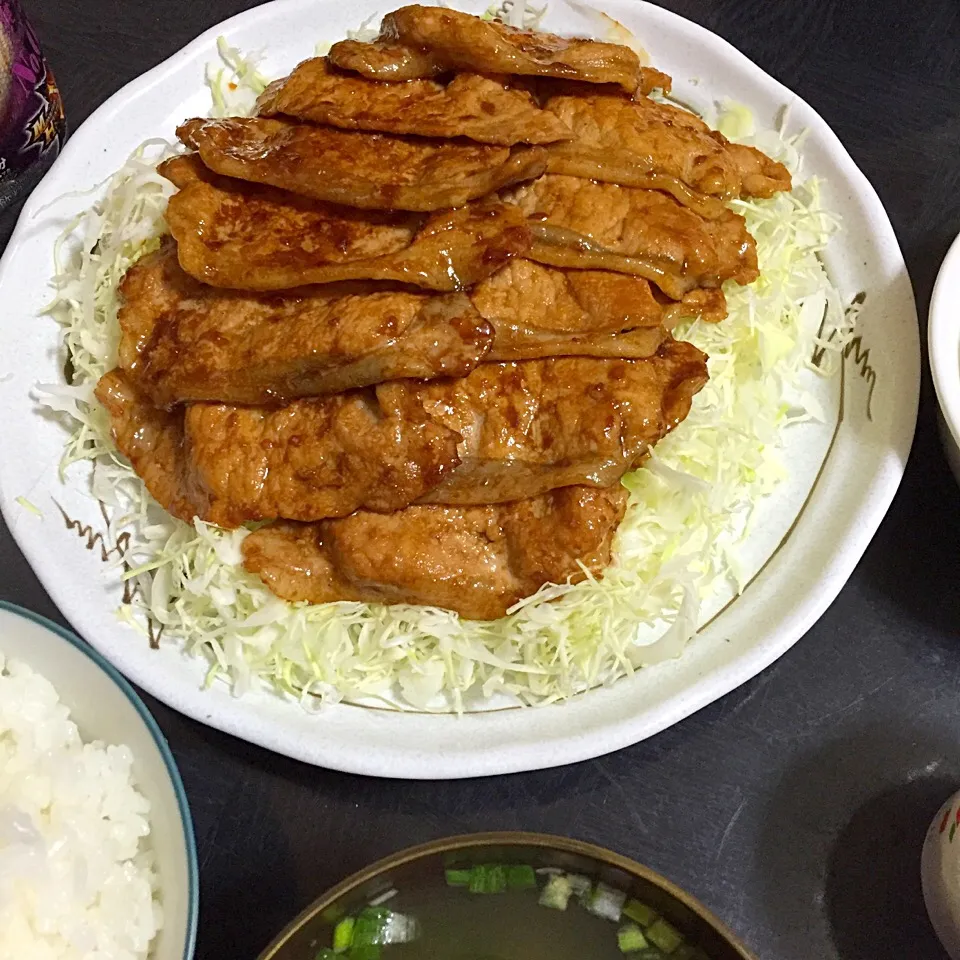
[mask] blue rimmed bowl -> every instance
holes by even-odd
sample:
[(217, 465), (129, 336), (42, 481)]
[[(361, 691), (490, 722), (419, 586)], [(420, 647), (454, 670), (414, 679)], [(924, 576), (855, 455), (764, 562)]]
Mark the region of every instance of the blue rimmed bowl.
[(96, 740), (128, 746), (134, 755), (133, 771), (138, 788), (150, 802), (151, 843), (156, 859), (165, 922), (150, 953), (150, 960), (192, 960), (197, 928), (199, 892), (197, 856), (191, 816), (181, 779), (168, 745), (153, 716), (127, 681), (99, 654), (74, 635), (45, 618), (10, 603), (0, 602), (0, 651), (6, 657), (21, 660), (53, 684), (85, 741)]

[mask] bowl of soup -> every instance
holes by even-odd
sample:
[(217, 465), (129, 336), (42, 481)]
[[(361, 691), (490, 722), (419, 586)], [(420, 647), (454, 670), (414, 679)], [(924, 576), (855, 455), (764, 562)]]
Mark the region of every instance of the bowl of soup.
[(527, 833), (495, 833), (449, 838), (401, 851), (357, 873), (325, 893), (292, 921), (258, 957), (262, 960), (582, 960), (753, 960), (753, 955), (704, 906), (662, 876), (625, 857), (599, 847), (570, 839)]

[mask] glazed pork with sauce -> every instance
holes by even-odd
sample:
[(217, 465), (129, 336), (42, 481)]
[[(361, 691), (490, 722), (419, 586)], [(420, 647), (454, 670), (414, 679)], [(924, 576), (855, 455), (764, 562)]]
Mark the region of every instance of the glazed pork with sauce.
[(720, 289), (694, 291), (678, 302), (665, 301), (645, 279), (604, 270), (560, 269), (518, 258), (473, 288), (470, 298), (481, 316), (492, 324), (495, 339), (486, 359), (494, 362), (556, 356), (586, 356), (636, 359), (651, 356), (665, 339), (665, 334), (682, 318), (718, 322), (727, 314), (724, 296)]
[(275, 402), (336, 393), (393, 379), (466, 375), (489, 352), (494, 336), (493, 327), (477, 311), (465, 293), (433, 295), (410, 288), (392, 288), (366, 281), (304, 288), (295, 295), (280, 296), (218, 290), (200, 283), (180, 269), (174, 245), (168, 244), (143, 258), (127, 272), (122, 284), (120, 363), (154, 404), (165, 409), (185, 401), (214, 400), (250, 404)]
[(572, 486), (513, 503), (468, 507), (412, 506), (388, 515), (361, 511), (343, 519), (303, 525), (280, 520), (247, 536), (242, 546), (244, 567), (260, 576), (280, 598), (321, 603), (343, 600), (417, 604), (448, 608), (470, 619), (491, 620), (503, 616), (509, 608), (547, 583), (585, 580), (584, 568), (597, 577), (609, 563), (613, 536), (626, 510), (627, 492), (621, 485), (600, 489)]
[[(558, 94), (547, 99), (546, 106), (574, 134), (568, 141), (551, 145), (548, 151), (548, 171), (631, 186), (649, 187), (673, 177), (689, 190), (668, 189), (682, 203), (706, 195), (711, 198), (766, 197), (791, 188), (791, 178), (787, 169), (755, 148), (732, 143), (695, 116), (675, 106), (643, 97), (633, 99), (587, 92), (575, 96)], [(697, 212), (718, 211), (715, 200), (713, 207), (699, 207)]]
[(466, 377), (425, 382), (399, 381), (379, 386), (377, 394), (416, 420), (422, 415), (458, 434), (460, 465), (420, 498), (421, 502), (456, 504), (508, 502), (572, 484), (615, 485), (626, 472), (640, 464), (648, 451), (687, 416), (693, 398), (707, 381), (706, 357), (692, 345), (670, 339), (646, 360), (617, 360), (586, 357), (562, 357), (503, 364), (482, 364)]
[[(151, 431), (164, 434), (163, 445), (179, 452), (164, 470), (162, 504), (198, 501), (197, 490), (218, 507), (216, 512), (196, 512), (203, 519), (230, 526), (247, 521), (282, 518), (307, 521), (342, 516), (362, 507), (386, 512), (414, 502), (456, 504), (509, 502), (570, 485), (610, 486), (643, 460), (649, 449), (686, 417), (693, 397), (707, 380), (705, 356), (689, 344), (670, 340), (646, 360), (615, 360), (580, 357), (480, 365), (469, 376), (425, 382), (399, 379), (375, 388), (295, 401), (281, 406), (192, 403), (171, 413), (159, 409), (135, 389), (110, 409), (117, 445), (138, 469), (154, 446), (143, 449), (143, 437)], [(117, 377), (137, 383), (121, 370), (107, 375), (106, 392)]]
[(202, 162), (216, 173), (258, 183), (263, 183), (304, 196), (361, 209), (430, 211), (459, 206), (507, 186), (539, 176), (545, 170), (546, 160), (542, 147), (507, 147), (449, 140), (414, 140), (363, 131), (349, 131), (268, 118), (190, 119), (176, 130), (182, 144), (199, 152)]
[(437, 291), (460, 290), (490, 275), (510, 258), (528, 252), (533, 240), (524, 214), (497, 200), (483, 199), (463, 207), (427, 214), (360, 210), (293, 195), (273, 188), (196, 171), (197, 155), (179, 156), (161, 165), (160, 173), (181, 187), (168, 203), (167, 224), (177, 244), (179, 262), (186, 272), (210, 286), (261, 291), (286, 290), (308, 285), (363, 279), (393, 281)]
[(609, 563), (613, 536), (627, 508), (627, 490), (617, 485), (598, 490), (588, 487), (567, 487), (514, 503), (469, 507), (410, 507), (387, 515), (362, 510), (343, 519), (303, 525), (283, 520), (260, 529), (243, 541), (243, 563), (249, 572), (258, 574), (279, 597), (326, 604), (336, 600), (362, 600), (372, 603), (411, 603), (447, 608), (473, 620), (493, 620), (546, 583), (578, 582), (585, 579), (584, 567), (597, 577)]
[(490, 275), (510, 258), (527, 253), (533, 240), (524, 214), (497, 200), (481, 199), (464, 207), (427, 214), (355, 209), (301, 197), (275, 189), (219, 176), (186, 178), (197, 163), (194, 155), (175, 158), (161, 165), (160, 172), (181, 187), (167, 205), (167, 223), (176, 242), (181, 267), (192, 276), (212, 286), (244, 290), (291, 290), (308, 284), (335, 283), (344, 280), (388, 280), (439, 291), (460, 290)]
[(323, 603), (341, 600), (437, 606), (480, 620), (496, 619), (544, 585), (597, 577), (615, 560), (615, 534), (628, 506), (622, 476), (641, 466), (657, 442), (684, 420), (708, 377), (707, 356), (674, 335), (682, 320), (720, 323), (726, 315), (725, 283), (750, 284), (758, 274), (755, 242), (727, 202), (791, 189), (788, 171), (758, 150), (730, 142), (690, 113), (646, 96), (655, 88), (668, 92), (671, 80), (623, 45), (522, 30), (439, 7), (408, 6), (387, 15), (374, 42), (345, 41), (269, 85), (257, 101), (257, 116), (187, 120), (177, 131), (187, 151), (158, 167), (175, 188), (165, 216), (170, 235), (130, 266), (120, 288), (118, 366), (97, 384), (117, 444), (159, 504), (186, 523), (198, 518), (228, 528), (267, 520), (243, 540), (243, 564), (283, 600)]
[(196, 517), (230, 529), (248, 521), (284, 517), (308, 520), (346, 515), (360, 508), (388, 511), (406, 506), (434, 487), (458, 462), (459, 435), (423, 416), (417, 421), (381, 406), (374, 391), (356, 391), (274, 408), (197, 403), (163, 411), (144, 398), (128, 375), (118, 368), (102, 377), (95, 393), (109, 413), (114, 439), (158, 503), (179, 519), (190, 522)]
[(728, 210), (716, 219), (704, 219), (666, 193), (551, 174), (508, 193), (508, 199), (519, 206), (530, 221), (535, 241), (527, 257), (556, 266), (604, 269), (640, 275), (658, 286), (667, 296), (678, 300), (697, 287), (717, 287), (727, 279), (742, 284), (751, 283), (758, 275), (755, 241), (747, 231), (743, 217)]
[(326, 58), (313, 58), (298, 65), (289, 77), (273, 82), (256, 101), (260, 116), (286, 116), (348, 130), (362, 130), (443, 138), (464, 137), (480, 143), (508, 146), (521, 143), (543, 144), (572, 139), (573, 135), (567, 124), (554, 113), (541, 108), (528, 90), (510, 88), (486, 76), (470, 73), (456, 74), (447, 84), (431, 79), (417, 79), (402, 83), (386, 83), (336, 69)]
[(384, 16), (378, 41), (368, 44), (348, 40), (332, 45), (329, 56), (332, 63), (342, 69), (355, 71), (369, 78), (395, 82), (441, 75), (453, 70), (528, 77), (551, 77), (618, 86), (629, 95), (648, 93), (657, 88), (670, 90), (669, 76), (641, 65), (637, 54), (627, 46), (584, 39), (567, 39), (541, 32), (525, 31), (446, 8), (411, 5)]

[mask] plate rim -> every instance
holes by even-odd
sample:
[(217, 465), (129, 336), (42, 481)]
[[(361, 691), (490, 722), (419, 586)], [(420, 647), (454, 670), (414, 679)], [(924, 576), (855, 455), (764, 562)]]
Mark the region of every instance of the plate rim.
[[(793, 646), (825, 612), (849, 578), (887, 512), (902, 478), (915, 432), (920, 383), (919, 329), (914, 298), (910, 329), (910, 369), (905, 371), (913, 390), (886, 439), (888, 454), (897, 461), (875, 478), (867, 496), (858, 501), (858, 527), (843, 541), (843, 549), (831, 551), (831, 580), (828, 586), (804, 597), (782, 623), (747, 652), (730, 660), (712, 673), (713, 684), (706, 689), (700, 677), (659, 707), (655, 723), (642, 712), (604, 725), (605, 739), (585, 746), (572, 731), (557, 741), (566, 747), (563, 760), (541, 759), (529, 748), (524, 757), (490, 758), (487, 751), (450, 769), (448, 758), (438, 751), (425, 758), (416, 751), (404, 752), (405, 768), (384, 770), (388, 764), (383, 757), (366, 758), (323, 739), (310, 756), (284, 742), (270, 727), (260, 732), (230, 716), (176, 704), (170, 705), (205, 724), (298, 759), (347, 772), (414, 779), (455, 778), (530, 770), (588, 759), (617, 750), (663, 730), (722, 697), (761, 672)], [(808, 104), (720, 36), (689, 19), (642, 0), (634, 6), (643, 18), (676, 21), (698, 42), (710, 44), (729, 61), (784, 102), (801, 104), (809, 113), (808, 125), (831, 153), (891, 253), (895, 256), (912, 294), (912, 285), (895, 232), (877, 193), (824, 119)], [(43, 206), (41, 189), (50, 177), (72, 162), (74, 142), (86, 126), (97, 126), (130, 97), (150, 90), (201, 49), (212, 49), (215, 39), (238, 26), (276, 18), (284, 8), (294, 8), (303, 0), (273, 0), (210, 27), (156, 66), (126, 84), (89, 115), (66, 144), (60, 156), (25, 203), (0, 262), (0, 285), (34, 214)], [(20, 549), (56, 606), (68, 593), (35, 557), (31, 539), (20, 534), (13, 520), (14, 502), (5, 496), (0, 498), (0, 508)], [(168, 692), (149, 677), (134, 675), (134, 681), (165, 702), (171, 702)]]

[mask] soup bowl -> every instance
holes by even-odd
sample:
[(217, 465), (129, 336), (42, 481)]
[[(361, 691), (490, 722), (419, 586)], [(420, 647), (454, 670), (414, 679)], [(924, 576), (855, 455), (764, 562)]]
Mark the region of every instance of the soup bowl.
[[(381, 911), (420, 928), (417, 953), (405, 952), (403, 943), (382, 948), (382, 960), (391, 960), (391, 953), (408, 957), (431, 954), (430, 923), (419, 914), (424, 910), (436, 920), (437, 903), (453, 908), (458, 943), (438, 956), (488, 960), (527, 960), (528, 952), (509, 954), (509, 948), (527, 950), (540, 937), (537, 955), (562, 960), (566, 956), (558, 945), (557, 921), (563, 912), (591, 918), (591, 932), (610, 936), (603, 955), (649, 960), (660, 958), (724, 960), (756, 960), (727, 927), (698, 901), (660, 875), (623, 856), (591, 844), (560, 837), (519, 832), (479, 834), (449, 838), (406, 849), (373, 864), (328, 890), (291, 922), (260, 954), (258, 960), (311, 960), (336, 957), (380, 957), (380, 948), (367, 952), (348, 945), (352, 929), (360, 929), (359, 914)], [(553, 901), (546, 886), (567, 887), (564, 911)], [(524, 918), (510, 919), (521, 894), (531, 898), (524, 902)], [(517, 925), (516, 941), (505, 947), (511, 922)], [(470, 923), (471, 902), (484, 918)], [(596, 918), (608, 922), (608, 928), (595, 924)], [(497, 940), (496, 948), (489, 947), (488, 938)]]

